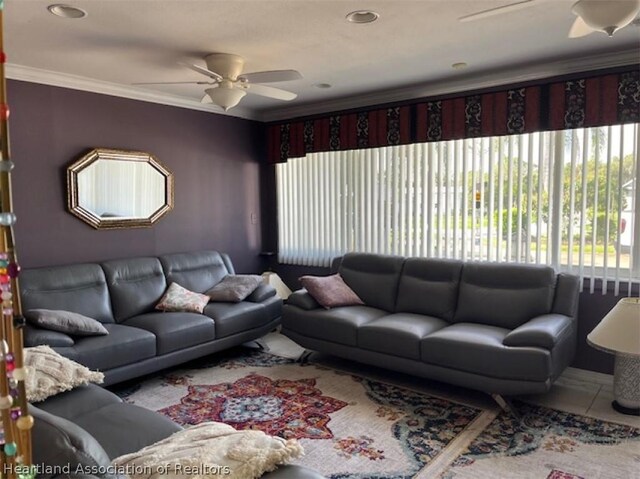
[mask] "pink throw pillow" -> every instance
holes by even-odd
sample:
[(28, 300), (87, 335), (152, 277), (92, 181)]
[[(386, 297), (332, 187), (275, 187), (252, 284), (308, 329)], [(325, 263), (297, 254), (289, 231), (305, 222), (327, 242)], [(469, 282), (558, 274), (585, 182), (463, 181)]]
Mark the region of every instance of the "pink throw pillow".
[(340, 306), (363, 305), (364, 303), (351, 288), (347, 285), (339, 274), (335, 274), (328, 276), (321, 277), (315, 276), (304, 276), (299, 279), (302, 285), (315, 300), (322, 306), (327, 309)]

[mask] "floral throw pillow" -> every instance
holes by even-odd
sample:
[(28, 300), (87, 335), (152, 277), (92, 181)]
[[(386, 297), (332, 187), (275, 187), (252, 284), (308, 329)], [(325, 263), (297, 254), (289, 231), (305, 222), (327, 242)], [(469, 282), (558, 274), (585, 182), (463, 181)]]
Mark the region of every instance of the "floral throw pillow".
[(154, 309), (171, 312), (187, 312), (202, 313), (210, 298), (203, 294), (193, 292), (185, 288), (174, 282), (170, 285), (158, 304), (157, 304)]

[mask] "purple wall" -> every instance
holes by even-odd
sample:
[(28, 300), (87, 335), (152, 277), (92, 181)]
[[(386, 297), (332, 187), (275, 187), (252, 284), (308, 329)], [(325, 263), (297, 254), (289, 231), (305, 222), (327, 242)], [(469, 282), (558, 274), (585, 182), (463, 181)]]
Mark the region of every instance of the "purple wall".
[[(22, 267), (33, 267), (207, 249), (230, 253), (238, 272), (259, 272), (261, 268), (260, 161), (262, 157), (264, 127), (256, 122), (203, 112), (19, 81), (10, 81), (8, 85), (12, 157), (16, 164), (13, 176), (14, 209), (18, 217), (15, 236)], [(66, 167), (84, 153), (95, 147), (139, 150), (152, 153), (175, 174), (175, 208), (152, 227), (121, 230), (95, 230), (66, 211)], [(253, 212), (257, 217), (254, 225), (250, 219)]]

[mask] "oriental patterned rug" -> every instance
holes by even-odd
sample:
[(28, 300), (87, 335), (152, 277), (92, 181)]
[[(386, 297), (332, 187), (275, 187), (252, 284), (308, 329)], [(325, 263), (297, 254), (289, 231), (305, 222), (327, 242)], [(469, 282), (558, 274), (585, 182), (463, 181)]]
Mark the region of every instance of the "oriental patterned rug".
[(305, 449), (305, 456), (296, 462), (315, 469), (332, 479), (484, 478), (488, 477), (558, 479), (606, 477), (631, 477), (640, 467), (640, 430), (519, 403), (519, 408), (525, 413), (520, 422), (495, 410), (484, 410), (395, 385), (313, 364), (302, 364), (262, 352), (239, 351), (215, 360), (190, 363), (187, 369), (175, 369), (131, 386), (117, 388), (116, 392), (128, 402), (157, 411), (186, 426), (206, 421), (225, 422), (239, 429), (259, 429), (269, 434), (298, 439)]

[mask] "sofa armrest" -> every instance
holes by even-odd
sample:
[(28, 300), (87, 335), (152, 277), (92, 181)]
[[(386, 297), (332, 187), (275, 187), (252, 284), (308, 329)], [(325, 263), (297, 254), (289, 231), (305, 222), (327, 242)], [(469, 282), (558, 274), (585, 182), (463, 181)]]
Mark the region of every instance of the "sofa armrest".
[(35, 327), (31, 325), (27, 324), (24, 329), (24, 343), (26, 347), (33, 347), (43, 345), (47, 345), (53, 347), (69, 347), (74, 345), (74, 340), (67, 334), (55, 331)]
[(251, 302), (258, 303), (266, 300), (276, 295), (276, 289), (269, 285), (262, 283), (245, 299)]
[[(34, 464), (45, 464), (53, 468), (62, 468), (69, 467), (72, 474), (78, 471), (103, 470), (108, 470), (110, 463), (109, 457), (105, 450), (93, 436), (81, 427), (70, 421), (30, 405), (29, 410), (35, 420), (32, 432), (33, 451), (34, 455), (33, 460)], [(100, 476), (104, 478), (113, 476), (105, 474)]]
[(547, 314), (536, 317), (516, 328), (506, 335), (503, 341), (504, 346), (515, 346), (540, 347), (551, 350), (567, 332), (571, 330), (573, 326), (573, 318), (559, 314)]
[(321, 308), (318, 302), (303, 288), (292, 293), (287, 299), (287, 304), (295, 306), (305, 310), (311, 310)]

